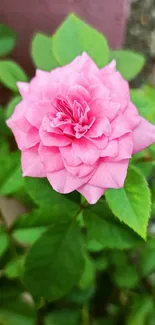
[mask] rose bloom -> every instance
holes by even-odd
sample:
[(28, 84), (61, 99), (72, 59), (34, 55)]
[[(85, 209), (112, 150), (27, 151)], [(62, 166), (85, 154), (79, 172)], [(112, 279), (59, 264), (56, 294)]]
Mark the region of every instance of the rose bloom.
[(139, 115), (138, 111), (131, 101), (128, 84), (116, 70), (115, 60), (100, 70), (87, 54), (83, 53), (66, 66), (57, 68), (49, 72), (37, 70), (36, 75), (29, 83), (18, 82), (19, 90), (22, 96), (22, 100), (17, 106), (7, 124), (12, 130), (21, 153), (23, 176), (38, 177), (46, 177), (55, 191), (62, 193), (69, 193), (75, 190), (79, 192), (92, 204), (98, 200), (108, 188), (119, 188), (123, 187), (127, 172), (129, 161), (132, 154), (144, 149), (155, 141), (155, 127)]

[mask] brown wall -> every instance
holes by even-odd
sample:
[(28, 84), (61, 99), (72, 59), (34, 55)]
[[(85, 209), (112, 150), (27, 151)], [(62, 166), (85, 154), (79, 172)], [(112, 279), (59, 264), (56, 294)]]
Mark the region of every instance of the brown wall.
[(123, 44), (126, 22), (129, 11), (129, 0), (0, 0), (0, 22), (5, 23), (16, 30), (19, 36), (18, 43), (13, 55), (26, 69), (29, 72), (33, 70), (28, 56), (30, 44), (30, 40), (33, 33), (40, 31), (50, 34), (52, 34), (61, 21), (62, 21), (68, 12), (75, 12), (82, 18), (104, 33), (108, 38), (110, 46), (114, 48), (118, 48)]

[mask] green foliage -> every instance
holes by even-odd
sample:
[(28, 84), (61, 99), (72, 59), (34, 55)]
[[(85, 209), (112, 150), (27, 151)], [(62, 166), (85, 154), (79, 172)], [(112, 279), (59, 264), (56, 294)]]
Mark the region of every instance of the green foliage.
[(129, 81), (133, 79), (137, 76), (144, 66), (145, 62), (145, 59), (143, 55), (136, 52), (131, 51), (127, 50), (119, 50), (115, 51), (111, 51), (110, 54), (110, 61), (114, 59), (116, 60), (117, 68), (117, 70), (119, 70), (124, 78)]
[(142, 250), (140, 256), (141, 273), (143, 276), (147, 276), (152, 273), (155, 272), (155, 260), (154, 256), (155, 252), (155, 238), (150, 238), (146, 244), (145, 250)]
[(146, 236), (148, 222), (150, 215), (150, 205), (151, 205), (149, 188), (148, 188), (146, 180), (140, 172), (132, 167), (128, 168), (128, 174), (124, 186), (124, 188), (116, 190), (114, 189), (110, 189), (106, 192), (105, 196), (110, 208), (117, 217), (126, 224), (130, 227), (136, 232), (145, 240)]
[(80, 314), (78, 310), (73, 310), (66, 309), (62, 310), (56, 310), (55, 312), (48, 314), (45, 318), (45, 325), (53, 325), (51, 324), (60, 325), (79, 325), (80, 318)]
[[(26, 260), (24, 281), (28, 289), (36, 296), (42, 296), (46, 298), (51, 300), (55, 300), (60, 298), (64, 296), (73, 286), (77, 284), (81, 277), (84, 270), (84, 248), (80, 232), (76, 224), (66, 223), (68, 224), (60, 224), (50, 227), (43, 235), (34, 245), (29, 252)], [(72, 240), (75, 238), (77, 240)]]
[(9, 238), (7, 233), (6, 232), (4, 227), (0, 225), (0, 259), (2, 256), (6, 251), (9, 245)]
[[(25, 178), (25, 186), (27, 191), (37, 205), (42, 209), (48, 213), (48, 217), (50, 214), (50, 220), (51, 218), (56, 219), (61, 218), (61, 220), (70, 219), (72, 218), (74, 214), (78, 211), (79, 207), (80, 199), (79, 195), (77, 193), (73, 193), (70, 195), (62, 195), (58, 193), (53, 190), (52, 189), (49, 183), (46, 179)], [(68, 204), (70, 205), (70, 209), (68, 209)]]
[(17, 84), (15, 84), (19, 81), (24, 81), (22, 82), (28, 81), (27, 75), (25, 73), (21, 67), (14, 62), (10, 60), (1, 60), (0, 63), (0, 81), (3, 85), (12, 90), (17, 92), (18, 91)]
[(23, 265), (24, 261), (23, 258), (19, 257), (17, 258), (12, 260), (8, 262), (4, 268), (4, 275), (9, 279), (11, 279), (20, 278), (22, 274), (23, 270)]
[(70, 14), (67, 18), (57, 30), (52, 38), (53, 44), (53, 53), (60, 65), (64, 65), (72, 61), (75, 57), (79, 55), (83, 52), (87, 52), (90, 56), (96, 63), (100, 68), (107, 64), (109, 56), (109, 51), (107, 41), (104, 36), (81, 20), (76, 16), (74, 14)]
[(52, 37), (47, 36), (41, 33), (37, 33), (32, 40), (31, 51), (32, 58), (34, 63), (36, 67), (42, 70), (48, 71), (55, 68), (59, 65), (53, 53), (52, 46), (53, 40), (52, 42)]
[(4, 167), (0, 169), (0, 195), (9, 195), (14, 193), (19, 189), (21, 188), (23, 183), (23, 179), (21, 173), (20, 160), (19, 156), (19, 152), (10, 152), (8, 145), (6, 142), (0, 142), (0, 165)]
[(0, 309), (0, 324), (9, 325), (27, 325), (27, 324), (31, 325), (35, 325), (36, 321), (36, 313), (33, 307), (27, 303), (19, 299), (14, 301), (9, 301), (9, 304), (3, 304), (5, 305), (1, 308)]
[(16, 33), (11, 29), (7, 26), (3, 24), (0, 24), (0, 56), (4, 56), (9, 54), (13, 49), (15, 45), (16, 41)]
[(104, 248), (115, 249), (115, 248), (120, 249), (127, 249), (133, 247), (137, 245), (139, 241), (139, 238), (131, 231), (124, 225), (117, 221), (114, 217), (106, 216), (104, 208), (105, 208), (105, 204), (100, 203), (102, 204), (96, 204), (96, 206), (94, 207), (90, 207), (84, 211), (84, 219), (87, 227), (88, 233), (88, 240), (95, 240), (101, 244)]
[(153, 308), (154, 304), (152, 300), (149, 296), (145, 295), (147, 296), (137, 296), (135, 300), (134, 299), (133, 304), (127, 320), (126, 325), (143, 325), (147, 324), (148, 318), (149, 315)]
[(155, 111), (154, 107), (155, 97), (155, 92), (153, 88), (145, 85), (140, 89), (131, 89), (131, 99), (132, 101), (136, 106), (141, 116), (148, 120), (152, 123), (155, 123)]

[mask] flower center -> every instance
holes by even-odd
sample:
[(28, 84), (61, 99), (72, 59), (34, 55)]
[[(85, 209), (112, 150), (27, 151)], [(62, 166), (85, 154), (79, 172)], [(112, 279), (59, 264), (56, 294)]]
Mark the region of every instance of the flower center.
[(51, 126), (59, 128), (62, 132), (70, 136), (76, 137), (77, 138), (81, 138), (91, 127), (95, 120), (95, 118), (89, 117), (89, 113), (90, 109), (87, 103), (83, 102), (82, 104), (75, 100), (74, 101), (72, 105), (70, 105), (70, 103), (63, 99), (58, 98), (56, 101), (55, 110), (56, 108), (56, 113), (54, 118), (52, 119)]

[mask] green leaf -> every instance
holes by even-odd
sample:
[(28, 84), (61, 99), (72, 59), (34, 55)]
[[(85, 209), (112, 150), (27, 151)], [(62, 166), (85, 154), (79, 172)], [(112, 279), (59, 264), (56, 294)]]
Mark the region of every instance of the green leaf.
[(13, 49), (15, 45), (16, 41), (16, 33), (11, 29), (7, 26), (3, 24), (0, 24), (0, 56), (8, 55)]
[(122, 224), (113, 217), (108, 216), (107, 218), (105, 212), (104, 206), (105, 208), (105, 204), (99, 203), (96, 206), (85, 209), (84, 214), (84, 218), (88, 233), (87, 232), (88, 240), (88, 241), (93, 240), (95, 240), (101, 244), (104, 248), (117, 249), (128, 249), (135, 246), (139, 243), (139, 238), (131, 231), (126, 226)]
[(13, 113), (16, 106), (21, 100), (21, 96), (14, 96), (14, 98), (13, 96), (7, 105), (5, 112), (5, 115), (6, 119), (9, 119)]
[(3, 270), (5, 276), (10, 279), (13, 279), (21, 277), (21, 276), (23, 272), (23, 268), (24, 258), (22, 257), (18, 257), (18, 258), (11, 260), (6, 264)]
[[(50, 220), (55, 220), (56, 218), (60, 220), (66, 220), (66, 218), (70, 219), (76, 214), (79, 209), (80, 199), (80, 197), (78, 193), (73, 193), (69, 195), (63, 195), (58, 193), (53, 190), (49, 183), (47, 179), (31, 178), (25, 178), (25, 186), (28, 193), (32, 198), (37, 205), (41, 207), (41, 210), (46, 212), (49, 217), (49, 213), (50, 215)], [(68, 210), (68, 206), (69, 204), (69, 208)], [(36, 190), (37, 187), (37, 192)]]
[(75, 305), (80, 305), (80, 306), (84, 304), (86, 302), (87, 302), (94, 296), (95, 292), (95, 287), (93, 286), (85, 290), (82, 290), (77, 287), (74, 288), (65, 298), (66, 301), (70, 303), (77, 304)]
[(18, 190), (20, 189), (23, 184), (23, 179), (21, 173), (21, 169), (19, 165), (20, 161), (20, 159), (19, 152), (10, 152), (8, 145), (6, 142), (0, 142), (0, 166), (4, 166), (0, 170), (0, 195), (8, 195), (12, 194)]
[(149, 162), (135, 162), (135, 167), (137, 167), (144, 176), (145, 178), (149, 178), (147, 177), (151, 176), (154, 164), (152, 161), (147, 161)]
[(34, 308), (29, 304), (23, 301), (18, 299), (18, 300), (11, 301), (2, 307), (0, 307), (0, 324), (9, 325), (35, 325), (36, 323), (36, 313)]
[(98, 242), (99, 241), (93, 240), (89, 240), (88, 238), (87, 244), (87, 248), (89, 251), (93, 253), (102, 251), (104, 248), (105, 247)]
[(17, 167), (8, 174), (7, 177), (3, 183), (0, 187), (0, 195), (10, 195), (14, 193), (22, 187), (24, 183), (22, 176), (21, 168), (17, 163)]
[(127, 177), (125, 181), (124, 188), (118, 189), (111, 189), (107, 190), (105, 194), (107, 202), (108, 202), (109, 206), (114, 214), (122, 221), (126, 224), (136, 232), (143, 238), (145, 239), (146, 237), (148, 221), (150, 216), (150, 208), (151, 204), (150, 197), (150, 192), (145, 179), (141, 173), (133, 167), (129, 167)]
[(81, 290), (85, 290), (94, 284), (95, 276), (95, 270), (92, 259), (90, 257), (86, 256), (85, 259), (85, 266), (83, 274), (79, 282), (79, 287)]
[(142, 275), (146, 277), (147, 276), (155, 271), (155, 260), (154, 256), (155, 252), (155, 238), (150, 238), (152, 239), (149, 239), (147, 243), (146, 243), (144, 248), (142, 249), (140, 257), (140, 266)]
[(130, 81), (131, 80), (135, 78), (140, 72), (143, 68), (145, 63), (145, 59), (143, 55), (142, 54), (127, 50), (118, 50), (114, 51), (111, 51), (110, 54), (110, 61), (114, 59), (116, 60), (117, 68), (125, 79)]
[(60, 309), (62, 310), (57, 310), (49, 314), (45, 317), (45, 325), (79, 325), (80, 319), (80, 312), (78, 310)]
[(27, 287), (35, 296), (42, 296), (48, 299), (53, 300), (59, 299), (72, 289), (73, 286), (77, 284), (81, 277), (84, 270), (85, 263), (84, 256), (84, 249), (82, 240), (80, 232), (76, 224), (71, 224), (67, 223), (67, 224), (54, 225), (38, 240), (30, 250), (27, 257), (26, 261), (25, 270), (25, 275), (24, 279)]
[(8, 235), (5, 230), (3, 226), (1, 224), (0, 226), (0, 258), (1, 258), (8, 248), (9, 246), (9, 239)]
[(128, 264), (126, 264), (120, 267), (117, 267), (115, 273), (114, 271), (113, 279), (117, 286), (121, 288), (126, 288), (131, 289), (135, 287), (139, 282), (139, 278), (137, 273), (134, 267)]
[(153, 310), (154, 304), (154, 303), (151, 297), (139, 295), (140, 296), (135, 297), (135, 298), (131, 306), (130, 307), (130, 313), (125, 324), (128, 325), (146, 325), (147, 323), (148, 317), (152, 310)]
[(18, 81), (24, 81), (22, 82), (28, 81), (27, 75), (25, 73), (21, 67), (14, 62), (10, 60), (1, 60), (0, 63), (0, 82), (6, 86), (8, 88), (14, 91), (18, 91), (17, 85), (16, 85)]
[(55, 68), (59, 65), (55, 57), (54, 56), (52, 49), (52, 37), (47, 36), (41, 33), (37, 33), (32, 40), (31, 53), (33, 61), (36, 67), (43, 70), (48, 71), (49, 71)]
[(15, 239), (17, 243), (24, 245), (31, 245), (38, 240), (45, 231), (46, 229), (46, 227), (32, 227), (34, 228), (20, 229), (14, 230), (12, 234), (13, 238)]
[[(133, 103), (134, 103), (138, 110), (140, 115), (152, 123), (155, 123), (155, 108), (154, 103), (155, 98), (152, 96), (148, 96), (149, 92), (148, 88), (152, 88), (144, 85), (142, 89), (131, 89), (130, 95), (131, 93), (131, 99)], [(154, 92), (155, 94), (155, 90), (151, 90)]]
[(90, 57), (94, 60), (99, 67), (102, 67), (107, 64), (108, 60), (109, 52), (107, 41), (104, 36), (73, 14), (70, 14), (58, 29), (52, 38), (53, 42), (53, 52), (60, 65), (64, 65), (72, 61), (76, 56), (80, 55), (83, 51), (87, 52)]

